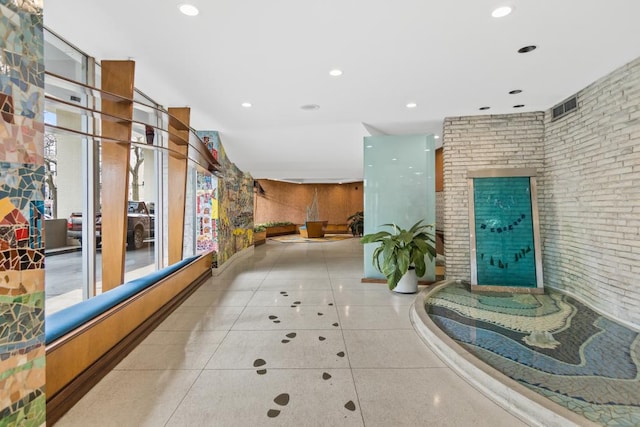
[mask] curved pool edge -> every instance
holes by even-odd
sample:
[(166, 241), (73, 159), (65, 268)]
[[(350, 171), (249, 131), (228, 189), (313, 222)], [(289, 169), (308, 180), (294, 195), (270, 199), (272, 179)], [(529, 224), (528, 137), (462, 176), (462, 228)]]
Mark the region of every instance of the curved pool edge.
[(410, 318), (414, 329), (429, 348), (433, 350), (440, 359), (469, 384), (513, 415), (530, 425), (544, 427), (587, 426), (598, 426), (598, 425), (541, 395), (529, 389), (480, 360), (451, 338), (434, 323), (426, 312), (425, 303), (428, 297), (445, 286), (457, 282), (453, 280), (445, 280), (422, 290), (416, 297), (410, 309)]

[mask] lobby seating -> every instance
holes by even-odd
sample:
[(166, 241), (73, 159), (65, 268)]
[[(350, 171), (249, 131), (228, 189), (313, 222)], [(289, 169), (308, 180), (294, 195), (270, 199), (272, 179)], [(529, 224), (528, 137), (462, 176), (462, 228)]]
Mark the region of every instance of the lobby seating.
[(45, 342), (47, 345), (91, 320), (156, 283), (194, 261), (199, 256), (193, 256), (174, 264), (129, 282), (89, 299), (68, 307), (50, 315), (46, 316)]

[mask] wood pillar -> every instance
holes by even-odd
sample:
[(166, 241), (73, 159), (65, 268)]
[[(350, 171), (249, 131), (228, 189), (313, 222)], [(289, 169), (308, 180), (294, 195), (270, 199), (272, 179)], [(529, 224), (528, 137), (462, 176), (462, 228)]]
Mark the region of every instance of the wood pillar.
[(102, 221), (102, 291), (105, 292), (118, 286), (124, 282), (125, 249), (127, 225), (127, 209), (129, 178), (130, 143), (110, 142), (108, 140), (130, 141), (132, 130), (134, 79), (135, 62), (131, 61), (101, 61), (102, 78), (101, 87), (103, 91), (113, 93), (119, 97), (110, 97), (106, 94), (102, 94), (102, 112), (123, 118), (120, 120), (102, 120), (102, 132), (103, 140), (101, 148), (102, 171), (101, 205)]
[(176, 154), (169, 154), (168, 165), (168, 261), (170, 265), (182, 260), (183, 251), (187, 173), (187, 161), (190, 119), (190, 108), (183, 107), (181, 108), (169, 108), (169, 135), (168, 148)]

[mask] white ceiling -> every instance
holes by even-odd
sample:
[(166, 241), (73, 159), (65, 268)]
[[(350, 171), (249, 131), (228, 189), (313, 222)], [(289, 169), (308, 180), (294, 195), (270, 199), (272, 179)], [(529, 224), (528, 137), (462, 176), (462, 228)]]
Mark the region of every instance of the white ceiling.
[[(137, 87), (165, 106), (191, 106), (191, 126), (199, 130), (219, 130), (228, 155), (239, 167), (256, 177), (327, 182), (362, 179), (362, 137), (373, 131), (395, 134), (428, 133), (441, 134), (443, 117), (545, 110), (615, 69), (640, 56), (640, 0), (276, 0), (190, 0), (201, 12), (196, 18), (180, 14), (177, 5), (188, 0), (49, 0), (45, 2), (45, 26), (98, 59), (135, 59)], [(513, 7), (513, 14), (501, 19), (491, 18), (493, 8), (507, 4)], [(527, 54), (517, 54), (518, 48), (535, 44), (539, 49)], [(332, 77), (327, 73), (335, 67), (345, 71), (341, 77)], [(317, 104), (321, 108), (312, 112), (300, 109), (304, 104)], [(417, 102), (418, 108), (406, 109), (407, 102)], [(243, 101), (253, 103), (252, 109), (242, 108)], [(522, 89), (519, 95), (508, 95), (512, 89)], [(484, 113), (477, 109), (482, 106), (492, 107)], [(513, 109), (515, 104), (524, 104), (525, 108)]]

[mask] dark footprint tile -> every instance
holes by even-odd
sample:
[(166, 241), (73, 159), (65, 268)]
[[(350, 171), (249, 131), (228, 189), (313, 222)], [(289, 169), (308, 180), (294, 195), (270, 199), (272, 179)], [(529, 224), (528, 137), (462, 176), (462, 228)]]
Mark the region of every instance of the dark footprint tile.
[(263, 366), (266, 364), (266, 361), (262, 359), (256, 359), (253, 364), (254, 367), (258, 367)]
[(281, 406), (286, 406), (289, 402), (290, 397), (288, 393), (283, 393), (279, 395), (274, 399), (274, 401), (275, 403)]
[(292, 339), (296, 337), (298, 335), (294, 332), (290, 333), (285, 336)]
[(337, 356), (342, 357), (346, 356), (345, 355), (345, 353), (341, 351), (342, 352), (337, 353)]
[(277, 417), (280, 413), (280, 410), (274, 409), (270, 409), (267, 414), (268, 417), (273, 418)]
[(327, 340), (326, 339), (326, 338), (322, 336), (320, 336), (317, 338), (321, 341)]
[(272, 315), (270, 315), (269, 318), (270, 320), (274, 320), (278, 318), (278, 316)]
[(335, 305), (332, 303), (327, 304), (330, 306), (331, 306)]
[(267, 372), (267, 370), (265, 369), (261, 369), (256, 371), (257, 373), (257, 374), (261, 375), (265, 375)]
[(287, 294), (287, 292), (285, 291), (281, 291), (280, 294), (283, 295)]
[(322, 376), (323, 380), (329, 380), (332, 376), (328, 373), (324, 372)]
[(298, 306), (294, 305), (289, 306), (292, 308), (296, 308)]
[(356, 407), (353, 401), (349, 401), (343, 406), (347, 409), (351, 411), (355, 411), (356, 409)]
[(319, 312), (316, 314), (319, 316), (323, 316), (323, 313)]
[(282, 322), (279, 320), (275, 320), (272, 322), (277, 324)]
[(296, 301), (292, 304), (299, 305), (301, 304), (301, 301)]
[(280, 341), (282, 342), (281, 343), (285, 344), (290, 342), (290, 340), (284, 339)]
[(337, 327), (340, 325), (337, 323), (333, 323), (332, 326)]

